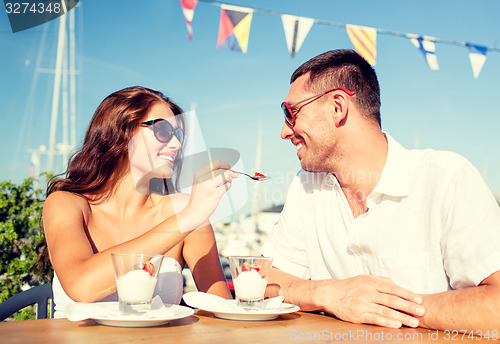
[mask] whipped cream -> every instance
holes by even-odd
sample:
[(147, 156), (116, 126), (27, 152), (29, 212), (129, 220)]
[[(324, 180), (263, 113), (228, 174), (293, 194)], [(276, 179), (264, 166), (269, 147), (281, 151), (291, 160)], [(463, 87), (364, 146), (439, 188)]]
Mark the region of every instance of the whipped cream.
[(156, 283), (156, 278), (153, 278), (147, 271), (141, 270), (133, 270), (116, 279), (117, 288), (120, 301), (130, 302), (135, 303), (146, 302), (151, 300)]
[(267, 283), (267, 281), (255, 270), (253, 269), (249, 271), (244, 271), (239, 274), (233, 281), (235, 292), (238, 298), (243, 300), (250, 301), (263, 299)]

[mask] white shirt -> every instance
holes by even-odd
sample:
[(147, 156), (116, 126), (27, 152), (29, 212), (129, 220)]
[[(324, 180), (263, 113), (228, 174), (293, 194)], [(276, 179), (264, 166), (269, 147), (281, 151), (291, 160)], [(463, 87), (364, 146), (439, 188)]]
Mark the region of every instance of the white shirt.
[[(162, 262), (159, 273), (153, 296), (159, 295), (164, 303), (171, 304), (179, 304), (183, 294), (183, 280), (181, 268), (178, 262), (173, 258), (165, 257)], [(65, 317), (64, 310), (65, 306), (75, 302), (64, 291), (56, 274), (54, 272), (54, 277), (52, 282), (55, 307), (54, 318), (61, 318)], [(118, 296), (117, 291), (96, 302), (118, 302)]]
[(367, 200), (368, 211), (354, 219), (347, 201), (334, 175), (330, 173), (312, 173), (301, 170), (291, 184), (284, 209), (268, 240), (260, 252), (265, 256), (274, 257), (274, 267), (304, 279), (343, 279), (359, 275), (372, 275), (389, 277), (397, 284), (417, 293), (434, 293), (474, 286), (493, 273), (500, 270), (500, 208), (477, 170), (464, 158), (454, 153), (431, 150), (406, 150), (386, 133), (388, 141), (388, 156), (379, 181)]

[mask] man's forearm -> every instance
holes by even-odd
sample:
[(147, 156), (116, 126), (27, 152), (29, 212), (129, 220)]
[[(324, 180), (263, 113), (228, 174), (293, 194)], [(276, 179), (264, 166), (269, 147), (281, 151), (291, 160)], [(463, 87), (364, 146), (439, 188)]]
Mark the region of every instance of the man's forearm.
[(311, 284), (314, 281), (305, 280), (279, 270), (273, 267), (268, 282), (265, 295), (269, 298), (279, 296), (283, 296), (286, 302), (300, 306), (301, 310), (308, 311), (318, 310), (319, 307), (313, 304), (310, 296)]
[(494, 285), (484, 284), (477, 287), (449, 291), (437, 294), (425, 295), (423, 304), (426, 310), (426, 314), (420, 319), (420, 326), (435, 329), (444, 330), (473, 331), (482, 330), (480, 331), (496, 330), (500, 329), (500, 289)]
[(301, 310), (310, 311), (318, 310), (326, 312), (344, 320), (356, 323), (364, 323), (396, 328), (403, 326), (417, 327), (419, 322), (415, 315), (422, 315), (425, 311), (421, 305), (422, 300), (420, 296), (396, 285), (389, 279), (372, 276), (358, 276), (343, 280), (326, 279), (322, 280), (303, 280), (294, 276), (273, 268), (266, 291), (266, 297), (272, 297), (280, 295), (284, 297), (286, 302), (300, 306)]

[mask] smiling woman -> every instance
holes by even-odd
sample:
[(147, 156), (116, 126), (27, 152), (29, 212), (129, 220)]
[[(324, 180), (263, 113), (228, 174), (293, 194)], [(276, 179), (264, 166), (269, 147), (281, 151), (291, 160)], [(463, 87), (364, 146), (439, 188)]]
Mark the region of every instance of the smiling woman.
[[(191, 195), (176, 193), (175, 182), (179, 174), (184, 128), (181, 109), (161, 93), (144, 87), (130, 87), (111, 94), (100, 104), (90, 122), (83, 145), (71, 159), (65, 177), (51, 180), (43, 211), (43, 223), (48, 252), (54, 269), (54, 298), (56, 305), (56, 317), (64, 317), (64, 306), (74, 302), (117, 301), (116, 286), (110, 253), (137, 253), (160, 254), (165, 256), (155, 292), (166, 303), (179, 303), (182, 295), (182, 267), (188, 263), (199, 290), (229, 298), (230, 294), (220, 265), (213, 231), (208, 220), (237, 174), (226, 170), (229, 166), (223, 161), (214, 161), (196, 173)], [(154, 180), (169, 181), (169, 187), (160, 195), (150, 188)]]
[[(133, 179), (137, 189), (141, 193), (148, 194), (152, 192), (150, 183), (153, 178), (159, 178), (165, 180), (172, 178), (176, 169), (178, 175), (181, 169), (182, 147), (184, 135), (184, 124), (183, 115), (180, 113), (175, 114), (167, 104), (161, 103), (157, 103), (152, 106), (147, 117), (147, 121), (139, 123), (140, 127), (129, 142), (128, 146), (129, 158), (129, 162)], [(172, 192), (172, 186), (169, 191)], [(166, 189), (166, 193), (170, 192)]]
[[(144, 135), (142, 122), (148, 119), (150, 114), (163, 113), (163, 116), (175, 117), (182, 129), (182, 109), (167, 98), (162, 93), (141, 87), (130, 87), (109, 95), (97, 108), (87, 130), (82, 148), (72, 158), (68, 166), (67, 178), (55, 180), (49, 187), (48, 194), (56, 190), (72, 191), (81, 194), (91, 194), (95, 197), (106, 197), (112, 192), (117, 183), (128, 171), (128, 167), (131, 144), (139, 134)], [(181, 155), (179, 154), (177, 162), (180, 162)], [(149, 170), (152, 166), (146, 165)]]

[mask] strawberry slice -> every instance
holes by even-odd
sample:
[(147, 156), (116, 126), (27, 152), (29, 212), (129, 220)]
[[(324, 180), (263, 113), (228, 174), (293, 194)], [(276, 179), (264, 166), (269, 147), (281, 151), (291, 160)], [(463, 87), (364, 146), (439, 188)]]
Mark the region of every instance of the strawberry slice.
[(264, 177), (266, 176), (260, 173), (256, 172), (254, 173), (254, 177)]
[(256, 270), (257, 272), (260, 271), (260, 265), (258, 264), (252, 264), (245, 262), (242, 266), (242, 271), (245, 271)]
[(146, 262), (143, 266), (143, 270), (147, 272), (152, 276), (154, 273), (155, 269), (153, 264), (150, 261)]

